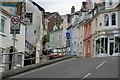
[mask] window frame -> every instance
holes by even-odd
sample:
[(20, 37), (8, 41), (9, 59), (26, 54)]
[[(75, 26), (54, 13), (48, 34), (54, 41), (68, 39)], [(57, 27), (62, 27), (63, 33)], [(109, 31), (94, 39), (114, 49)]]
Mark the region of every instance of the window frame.
[[(3, 55), (4, 51), (1, 47), (0, 50), (0, 55)], [(0, 62), (0, 66), (3, 62), (3, 56), (0, 56), (0, 59), (2, 59)]]
[(58, 39), (60, 42), (61, 37), (60, 33), (59, 35), (58, 33)]
[[(108, 13), (103, 14), (103, 23), (102, 27), (105, 28), (117, 27), (118, 25), (118, 13), (116, 12), (110, 12), (112, 13)], [(107, 14), (109, 17), (109, 26), (105, 26), (105, 15)], [(115, 19), (116, 17), (116, 25), (112, 25), (112, 14), (115, 14), (116, 15)]]
[[(116, 13), (112, 13), (111, 13), (110, 17), (111, 15), (111, 26), (115, 26), (117, 25), (117, 21), (116, 20), (117, 20), (116, 15)], [(115, 15), (115, 19), (114, 18), (115, 22), (115, 25), (113, 25), (112, 21), (113, 23), (113, 14)]]
[(109, 0), (108, 4), (109, 6), (113, 6), (113, 0)]
[[(29, 18), (30, 19), (30, 23), (32, 24), (33, 23), (33, 13), (27, 13), (25, 14), (25, 17)], [(28, 15), (29, 14), (29, 16)], [(32, 14), (30, 15), (30, 14)], [(31, 16), (32, 15), (32, 16)]]
[(90, 53), (90, 39), (88, 42), (88, 52), (86, 53)]
[[(5, 25), (6, 21), (6, 18), (2, 16), (1, 17), (1, 22), (0, 26), (1, 24), (0, 31), (1, 33), (5, 33), (5, 27), (6, 23)], [(2, 18), (4, 21), (4, 27), (2, 27)], [(2, 28), (3, 28), (3, 29), (2, 30)]]
[(54, 42), (54, 36), (53, 34), (51, 38), (52, 42)]
[[(104, 25), (105, 27), (109, 27), (110, 26), (109, 22), (110, 24), (110, 19), (109, 15), (110, 14), (104, 14)], [(107, 23), (105, 16), (106, 18), (106, 15), (108, 16), (108, 26), (105, 24), (107, 24), (106, 21)]]

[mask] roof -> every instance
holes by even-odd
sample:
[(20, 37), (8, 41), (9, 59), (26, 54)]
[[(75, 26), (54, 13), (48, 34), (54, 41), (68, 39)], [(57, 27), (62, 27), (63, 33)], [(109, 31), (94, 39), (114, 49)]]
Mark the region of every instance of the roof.
[(49, 13), (51, 12), (47, 12), (46, 11), (45, 16), (46, 19), (57, 13), (58, 12)]
[(32, 3), (33, 3), (33, 5), (37, 6), (37, 7), (39, 10), (44, 12), (45, 10), (38, 4), (32, 0), (28, 0)]
[(74, 25), (70, 25), (67, 29), (68, 30), (72, 28), (73, 26)]
[(62, 27), (61, 29), (59, 28), (54, 31), (50, 32), (51, 33), (57, 32), (58, 31), (62, 31), (63, 29)]

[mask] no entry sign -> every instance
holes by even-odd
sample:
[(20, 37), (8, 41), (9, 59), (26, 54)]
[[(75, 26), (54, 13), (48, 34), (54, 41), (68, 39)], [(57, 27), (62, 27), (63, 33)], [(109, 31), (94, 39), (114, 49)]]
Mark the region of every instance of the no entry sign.
[(13, 30), (19, 30), (21, 28), (19, 27), (20, 21), (20, 16), (12, 16), (11, 19), (11, 25), (10, 29)]

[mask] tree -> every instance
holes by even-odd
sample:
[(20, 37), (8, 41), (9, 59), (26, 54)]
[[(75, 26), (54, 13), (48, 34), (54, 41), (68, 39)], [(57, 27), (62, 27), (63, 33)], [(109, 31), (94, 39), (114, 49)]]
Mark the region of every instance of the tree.
[(48, 35), (44, 35), (43, 40), (43, 50), (45, 47), (46, 42), (49, 42), (49, 36)]

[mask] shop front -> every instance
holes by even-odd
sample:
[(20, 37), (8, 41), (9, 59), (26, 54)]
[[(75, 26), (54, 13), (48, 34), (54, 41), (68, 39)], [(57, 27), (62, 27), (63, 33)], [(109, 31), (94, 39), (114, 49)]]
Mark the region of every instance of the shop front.
[(109, 37), (103, 36), (104, 37), (100, 37), (96, 39), (95, 44), (95, 51), (96, 55), (104, 54), (105, 55), (112, 56), (119, 55), (120, 53), (120, 36)]

